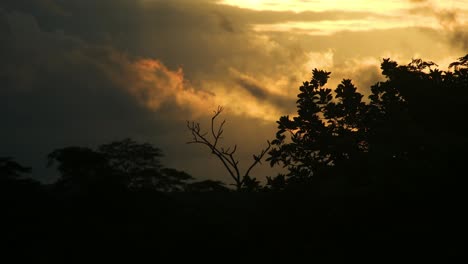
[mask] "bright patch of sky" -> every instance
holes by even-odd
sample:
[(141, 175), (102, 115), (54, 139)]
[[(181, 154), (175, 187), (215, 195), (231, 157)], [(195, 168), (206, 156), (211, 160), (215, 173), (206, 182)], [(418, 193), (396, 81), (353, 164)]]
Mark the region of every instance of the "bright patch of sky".
[(357, 11), (367, 11), (377, 13), (386, 14), (411, 7), (417, 5), (431, 5), (440, 8), (455, 8), (468, 9), (468, 2), (463, 0), (447, 0), (443, 1), (427, 0), (380, 0), (378, 1), (372, 0), (293, 0), (222, 0), (218, 3), (256, 10), (291, 11), (299, 12), (308, 11), (327, 11), (334, 10)]
[(420, 27), (427, 27), (435, 29), (441, 29), (441, 15), (451, 12), (456, 12), (456, 16), (452, 17), (459, 23), (466, 23), (468, 20), (468, 1), (458, 0), (435, 1), (425, 0), (382, 0), (378, 1), (364, 0), (303, 0), (283, 1), (261, 0), (252, 1), (242, 0), (224, 0), (219, 3), (228, 5), (257, 10), (290, 11), (298, 12), (311, 11), (317, 12), (326, 11), (367, 12), (375, 14), (361, 19), (341, 20), (301, 21), (289, 21), (284, 23), (268, 24), (259, 24), (253, 25), (254, 30), (262, 32), (264, 31), (297, 32), (313, 35), (328, 35), (333, 34), (339, 31), (354, 31), (381, 30), (395, 28)]

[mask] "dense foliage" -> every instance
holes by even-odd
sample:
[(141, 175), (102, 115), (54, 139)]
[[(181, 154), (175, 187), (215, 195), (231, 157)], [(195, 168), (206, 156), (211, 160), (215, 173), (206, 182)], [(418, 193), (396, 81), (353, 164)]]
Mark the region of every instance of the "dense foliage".
[(278, 164), (288, 168), (289, 172), (287, 176), (289, 183), (303, 183), (320, 181), (324, 177), (341, 177), (343, 181), (352, 182), (349, 186), (356, 190), (362, 187), (369, 189), (390, 188), (402, 191), (411, 191), (417, 188), (433, 188), (441, 184), (440, 177), (445, 177), (444, 181), (450, 181), (447, 170), (460, 167), (467, 160), (463, 150), (468, 146), (468, 137), (462, 124), (468, 113), (468, 55), (449, 65), (452, 70), (439, 71), (434, 63), (416, 59), (407, 65), (400, 65), (389, 59), (384, 59), (381, 65), (382, 73), (387, 79), (372, 86), (370, 95), (367, 101), (350, 80), (344, 79), (334, 91), (325, 87), (331, 72), (313, 69), (311, 81), (304, 82), (300, 89), (297, 102), (297, 117), (284, 116), (279, 119), (276, 137), (272, 142), (273, 148), (268, 159), (272, 166)]

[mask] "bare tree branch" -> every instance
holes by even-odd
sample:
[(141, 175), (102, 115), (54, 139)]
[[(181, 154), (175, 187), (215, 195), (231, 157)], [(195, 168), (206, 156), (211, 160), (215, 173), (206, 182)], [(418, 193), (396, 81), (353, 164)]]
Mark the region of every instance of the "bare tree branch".
[(216, 120), (225, 108), (218, 106), (217, 110), (214, 111), (214, 114), (211, 119), (211, 135), (212, 139), (207, 138), (208, 133), (201, 133), (200, 123), (191, 122), (187, 121), (187, 127), (192, 135), (192, 140), (186, 143), (189, 144), (201, 144), (207, 146), (211, 151), (211, 153), (218, 157), (232, 178), (235, 182), (235, 185), (238, 191), (242, 189), (245, 178), (249, 176), (250, 171), (258, 164), (261, 163), (261, 160), (271, 147), (271, 143), (267, 140), (268, 147), (262, 150), (259, 156), (253, 155), (254, 161), (242, 177), (239, 167), (239, 160), (236, 159), (235, 154), (237, 150), (237, 145), (225, 148), (218, 145), (224, 131), (224, 125), (226, 121), (224, 120), (216, 127)]
[(216, 147), (218, 140), (220, 139), (223, 132), (223, 127), (225, 123), (225, 120), (222, 121), (218, 128), (218, 130), (216, 134), (215, 131), (214, 127), (215, 127), (214, 123), (216, 118), (220, 115), (223, 110), (223, 107), (219, 106), (218, 106), (217, 110), (214, 111), (214, 114), (211, 120), (211, 129), (214, 140), (213, 146)]
[(248, 176), (249, 176), (250, 171), (259, 163), (261, 164), (261, 161), (264, 156), (268, 151), (271, 147), (271, 145), (270, 141), (267, 140), (268, 145), (267, 148), (261, 150), (261, 152), (258, 156), (254, 155), (253, 154), (254, 161), (251, 165), (247, 170), (244, 176), (244, 178)]
[[(209, 140), (205, 137), (207, 133), (200, 134), (200, 127), (199, 123), (191, 122), (191, 123), (187, 121), (187, 126), (188, 128), (191, 132), (193, 137), (192, 141), (187, 142), (187, 144), (192, 144), (196, 143), (205, 145), (211, 149), (213, 154), (215, 154), (221, 161), (230, 174), (232, 178), (236, 179), (236, 176), (226, 162), (230, 162), (223, 154), (223, 153), (216, 148), (217, 147), (212, 144), (211, 144)], [(216, 143), (216, 138), (215, 141)]]

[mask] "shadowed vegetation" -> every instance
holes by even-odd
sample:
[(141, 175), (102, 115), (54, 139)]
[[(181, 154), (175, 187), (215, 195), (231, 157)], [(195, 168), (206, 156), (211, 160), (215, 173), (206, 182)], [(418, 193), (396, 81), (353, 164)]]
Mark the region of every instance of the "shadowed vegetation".
[[(215, 110), (210, 133), (202, 133), (198, 123), (187, 123), (193, 138), (191, 142), (205, 145), (223, 164), (234, 182), (235, 191), (216, 179), (197, 181), (186, 172), (164, 167), (161, 161), (162, 151), (153, 145), (126, 139), (102, 145), (94, 149), (76, 146), (66, 147), (52, 151), (47, 157), (49, 166), (57, 169), (60, 176), (55, 184), (42, 185), (26, 177), (32, 171), (9, 157), (0, 158), (0, 175), (5, 224), (2, 229), (7, 245), (6, 250), (20, 256), (32, 256), (41, 261), (70, 259), (74, 262), (98, 255), (108, 260), (127, 258), (132, 261), (148, 257), (156, 261), (167, 257), (176, 261), (184, 258), (219, 259), (218, 255), (231, 260), (292, 261), (368, 259), (377, 262), (391, 259), (420, 261), (429, 260), (454, 260), (464, 254), (463, 244), (466, 222), (464, 215), (465, 185), (464, 166), (467, 162), (468, 135), (464, 126), (468, 110), (468, 55), (453, 63), (447, 71), (438, 70), (435, 63), (416, 59), (404, 66), (385, 58), (380, 66), (386, 80), (372, 85), (370, 98), (364, 98), (351, 80), (344, 79), (334, 90), (326, 87), (330, 72), (314, 69), (311, 80), (300, 85), (297, 103), (297, 115), (279, 117), (277, 133), (244, 173), (240, 172), (235, 154), (236, 147), (222, 148), (219, 143), (223, 130), (223, 124), (216, 126), (215, 121), (223, 109)], [(267, 177), (265, 186), (249, 173), (266, 156), (271, 166), (282, 166), (288, 169), (287, 174)]]

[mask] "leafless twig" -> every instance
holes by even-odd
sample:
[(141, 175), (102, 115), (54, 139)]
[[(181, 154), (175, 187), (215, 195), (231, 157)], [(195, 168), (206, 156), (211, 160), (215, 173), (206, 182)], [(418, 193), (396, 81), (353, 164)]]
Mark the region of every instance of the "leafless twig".
[(216, 127), (216, 118), (223, 112), (223, 107), (219, 106), (214, 112), (214, 114), (211, 120), (211, 139), (209, 139), (206, 132), (201, 132), (200, 124), (198, 123), (187, 121), (187, 127), (192, 135), (192, 140), (186, 143), (191, 144), (201, 144), (207, 146), (211, 151), (222, 163), (234, 181), (237, 190), (241, 189), (244, 183), (245, 178), (249, 177), (249, 174), (254, 167), (259, 164), (265, 155), (271, 147), (271, 143), (267, 140), (268, 146), (261, 151), (259, 155), (253, 155), (253, 162), (242, 177), (239, 168), (239, 160), (235, 156), (237, 145), (226, 148), (217, 146), (222, 137), (225, 120), (224, 120)]

